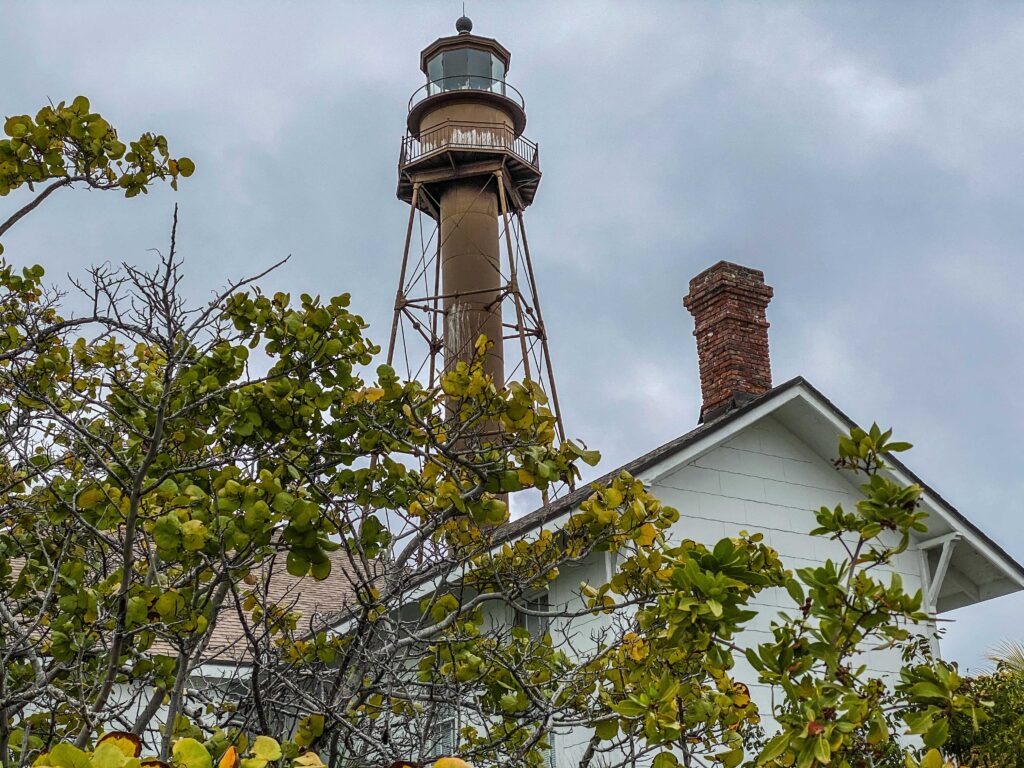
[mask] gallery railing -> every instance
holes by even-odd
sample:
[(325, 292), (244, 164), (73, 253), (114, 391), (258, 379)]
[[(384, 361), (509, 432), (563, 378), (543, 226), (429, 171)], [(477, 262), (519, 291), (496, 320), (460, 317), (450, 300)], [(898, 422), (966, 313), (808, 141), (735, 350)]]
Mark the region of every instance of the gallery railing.
[(476, 123), (456, 121), (447, 121), (420, 133), (418, 137), (407, 135), (403, 140), (399, 164), (401, 168), (434, 153), (455, 149), (476, 150), (506, 150), (534, 169), (539, 171), (539, 154), (538, 145), (521, 135), (517, 135), (511, 127), (502, 123)]
[(521, 93), (511, 85), (500, 79), (471, 75), (461, 75), (436, 79), (429, 82), (415, 91), (408, 102), (410, 112), (415, 105), (427, 98), (444, 93), (463, 91), (484, 91), (498, 94), (513, 101), (521, 108), (525, 108), (525, 101)]

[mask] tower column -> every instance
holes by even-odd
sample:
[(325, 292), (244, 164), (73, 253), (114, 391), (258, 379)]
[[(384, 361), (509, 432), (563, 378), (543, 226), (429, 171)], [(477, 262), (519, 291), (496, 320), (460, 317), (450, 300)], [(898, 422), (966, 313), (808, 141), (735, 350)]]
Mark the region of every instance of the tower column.
[(484, 184), (477, 180), (452, 183), (445, 187), (440, 199), (440, 221), (442, 290), (444, 297), (444, 370), (452, 370), (459, 361), (471, 362), (475, 353), (474, 343), (481, 334), (493, 343), (484, 360), (484, 371), (499, 387), (504, 381), (501, 302), (502, 282), (500, 268), (499, 207), (493, 179)]

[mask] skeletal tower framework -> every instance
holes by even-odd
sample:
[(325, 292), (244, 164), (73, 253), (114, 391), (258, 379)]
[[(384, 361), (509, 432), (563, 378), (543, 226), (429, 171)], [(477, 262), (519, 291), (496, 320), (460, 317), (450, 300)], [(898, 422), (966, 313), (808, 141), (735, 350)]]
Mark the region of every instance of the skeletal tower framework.
[(464, 16), (456, 22), (456, 35), (440, 38), (421, 52), (421, 68), (428, 81), (410, 98), (407, 126), (398, 166), (398, 197), (411, 205), (388, 350), (388, 363), (433, 387), (443, 371), (473, 358), (476, 340), (482, 334), (494, 343), (484, 360), (484, 370), (498, 385), (517, 379), (528, 379), (544, 387), (557, 422), (559, 439), (565, 438), (523, 213), (533, 201), (541, 176), (537, 145), (525, 137), (526, 115), (523, 97), (504, 79), (511, 59), (508, 50), (494, 39), (472, 35), (472, 22)]

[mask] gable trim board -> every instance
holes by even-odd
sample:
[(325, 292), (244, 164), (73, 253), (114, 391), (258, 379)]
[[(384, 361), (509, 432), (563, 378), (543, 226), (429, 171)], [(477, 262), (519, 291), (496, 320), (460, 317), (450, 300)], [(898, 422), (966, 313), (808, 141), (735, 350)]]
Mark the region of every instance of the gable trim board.
[[(929, 532), (913, 538), (913, 546), (920, 551), (921, 569), (928, 610), (940, 613), (1024, 589), (1024, 567), (895, 457), (887, 456), (888, 474), (902, 484), (916, 483), (923, 488), (922, 505), (928, 513)], [(771, 415), (822, 458), (830, 460), (835, 456), (837, 437), (857, 424), (801, 376), (776, 387), (719, 418), (704, 424), (599, 478), (596, 483), (608, 482), (625, 470), (650, 486), (685, 464), (691, 463), (745, 429)], [(498, 533), (496, 540), (500, 542), (520, 537), (535, 528), (564, 518), (593, 492), (590, 484), (507, 524)]]

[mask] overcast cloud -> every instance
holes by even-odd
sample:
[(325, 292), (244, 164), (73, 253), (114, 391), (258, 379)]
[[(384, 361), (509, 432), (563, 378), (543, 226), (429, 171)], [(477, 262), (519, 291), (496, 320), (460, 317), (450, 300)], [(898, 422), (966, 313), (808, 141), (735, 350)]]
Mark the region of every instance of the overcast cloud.
[[(527, 221), (568, 429), (605, 453), (605, 471), (693, 427), (700, 403), (691, 319), (680, 306), (690, 277), (723, 257), (763, 269), (776, 294), (769, 311), (775, 381), (803, 375), (858, 421), (887, 424), (916, 445), (907, 463), (1019, 560), (1024, 559), (1023, 397), (1024, 109), (1024, 7), (1015, 4), (871, 3), (729, 3), (467, 2), (477, 33), (499, 38), (513, 53), (509, 80), (527, 96), (529, 137), (540, 142), (544, 179)], [(181, 204), (179, 242), (195, 297), (292, 253), (274, 288), (328, 294), (350, 291), (379, 343), (386, 338), (408, 208), (395, 198), (396, 164), (409, 94), (422, 83), (417, 53), (434, 38), (451, 33), (459, 2), (2, 3), (0, 111), (9, 116), (82, 93), (128, 137), (152, 129), (168, 135), (173, 153), (191, 155), (199, 169), (176, 196), (165, 189), (133, 201), (82, 191), (57, 195), (6, 237), (7, 257), (45, 265), (53, 278), (103, 260), (148, 262), (150, 248), (165, 247), (172, 204)], [(998, 638), (1024, 639), (1024, 597), (1018, 595), (955, 612), (943, 654), (975, 668)]]

